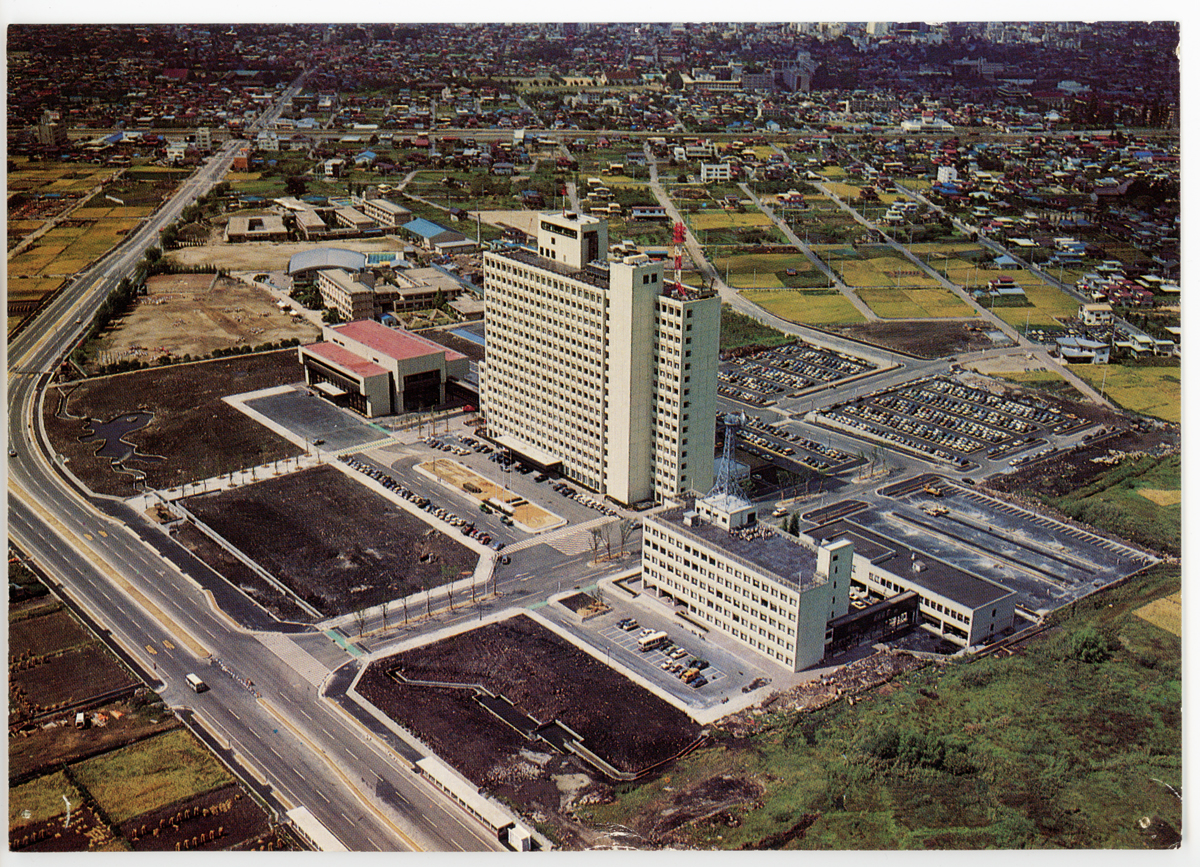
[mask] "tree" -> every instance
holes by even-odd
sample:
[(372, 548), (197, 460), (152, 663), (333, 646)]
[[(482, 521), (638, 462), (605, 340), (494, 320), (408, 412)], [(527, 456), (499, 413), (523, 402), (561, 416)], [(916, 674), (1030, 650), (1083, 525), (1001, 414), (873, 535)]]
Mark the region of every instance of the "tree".
[(335, 325), (344, 322), (344, 319), (339, 311), (335, 308), (327, 308), (323, 315), (323, 320), (328, 324)]
[(603, 533), (601, 528), (597, 527), (590, 528), (590, 534), (593, 559), (596, 559), (598, 552), (599, 545), (603, 538)]
[(627, 518), (621, 520), (618, 525), (620, 540), (620, 553), (623, 555), (625, 551), (625, 547), (637, 527), (637, 523)]
[(381, 604), (380, 608), (383, 628), (387, 629), (387, 618), (389, 603), (386, 599)]
[(285, 179), (285, 190), (288, 196), (299, 197), (304, 195), (307, 189), (307, 183), (303, 177), (296, 175), (288, 175)]

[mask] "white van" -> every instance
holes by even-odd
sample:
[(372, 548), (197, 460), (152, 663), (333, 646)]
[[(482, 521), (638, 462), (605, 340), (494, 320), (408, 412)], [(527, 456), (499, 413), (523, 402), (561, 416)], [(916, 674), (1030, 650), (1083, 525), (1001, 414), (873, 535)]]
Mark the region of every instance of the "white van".
[(186, 675), (186, 680), (189, 686), (197, 693), (201, 693), (209, 689), (208, 685), (194, 673), (190, 673)]

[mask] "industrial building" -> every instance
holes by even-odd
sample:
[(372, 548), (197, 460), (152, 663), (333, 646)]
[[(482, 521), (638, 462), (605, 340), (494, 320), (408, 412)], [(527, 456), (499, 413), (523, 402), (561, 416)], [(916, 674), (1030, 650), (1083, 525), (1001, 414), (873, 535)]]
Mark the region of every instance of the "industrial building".
[(523, 248), (484, 254), (487, 356), (480, 368), (480, 398), (490, 437), (535, 465), (559, 469), (565, 477), (626, 505), (706, 489), (712, 481), (720, 309), (720, 298), (713, 292), (665, 283), (662, 264), (639, 254), (607, 262), (607, 223), (595, 217), (568, 212), (540, 214), (535, 251)]
[(306, 384), (338, 405), (347, 407), (367, 417), (384, 416), (430, 408), (446, 402), (447, 380), (465, 378), (470, 369), (467, 357), (410, 332), (389, 328), (377, 322), (365, 320), (324, 328), (322, 342), (299, 347), (299, 359), (304, 369)]

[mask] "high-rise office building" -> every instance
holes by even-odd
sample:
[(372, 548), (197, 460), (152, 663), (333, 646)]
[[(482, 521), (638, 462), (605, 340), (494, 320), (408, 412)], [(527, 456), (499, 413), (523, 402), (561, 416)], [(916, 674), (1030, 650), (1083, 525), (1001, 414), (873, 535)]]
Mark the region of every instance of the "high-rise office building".
[(568, 212), (539, 215), (536, 252), (524, 249), (485, 253), (486, 359), (480, 370), (480, 396), (489, 435), (514, 453), (624, 504), (706, 490), (712, 483), (721, 300), (714, 292), (666, 284), (662, 264), (640, 254), (607, 261), (607, 223), (597, 218)]

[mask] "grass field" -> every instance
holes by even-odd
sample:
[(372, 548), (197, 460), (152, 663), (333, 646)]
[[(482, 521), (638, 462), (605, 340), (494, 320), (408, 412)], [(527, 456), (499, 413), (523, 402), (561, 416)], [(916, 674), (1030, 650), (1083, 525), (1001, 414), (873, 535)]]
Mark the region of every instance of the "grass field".
[[(1076, 519), (1113, 531), (1148, 547), (1178, 553), (1181, 533), (1181, 509), (1173, 494), (1181, 490), (1180, 455), (1172, 455), (1161, 458), (1144, 457), (1127, 459), (1086, 486), (1063, 497), (1050, 499), (1049, 504)], [(1152, 491), (1154, 495), (1147, 497), (1142, 491)]]
[(938, 288), (920, 289), (912, 288), (886, 289), (858, 289), (857, 294), (880, 318), (961, 318), (975, 316), (976, 312), (950, 291)]
[(743, 297), (767, 311), (786, 320), (800, 324), (818, 325), (855, 324), (865, 322), (865, 317), (837, 290), (782, 290), (745, 290), (740, 293)]
[[(9, 825), (10, 831), (26, 825), (32, 825), (65, 813), (66, 809), (63, 799), (65, 794), (75, 806), (81, 802), (81, 796), (78, 790), (61, 770), (53, 774), (35, 779), (9, 790)], [(24, 814), (25, 810), (30, 812), (28, 818)]]
[(721, 315), (720, 350), (723, 351), (749, 345), (761, 345), (772, 346), (788, 342), (791, 337), (753, 318), (735, 310), (728, 304), (722, 304)]
[(1080, 396), (1074, 387), (1055, 371), (1042, 369), (1025, 371), (995, 371), (990, 374), (1005, 379), (1027, 387), (1075, 399)]
[(1107, 365), (1073, 365), (1072, 370), (1098, 390), (1103, 383), (1105, 396), (1125, 409), (1173, 422), (1181, 421), (1181, 370), (1178, 366), (1164, 367), (1149, 367), (1111, 364)]
[(885, 688), (809, 713), (783, 712), (763, 715), (754, 732), (738, 738), (717, 728), (714, 743), (675, 763), (668, 771), (641, 784), (620, 784), (614, 803), (577, 809), (576, 816), (593, 824), (616, 823), (652, 837), (656, 823), (666, 824), (690, 791), (706, 792), (739, 780), (761, 793), (713, 820), (684, 823), (671, 848), (755, 849), (1146, 848), (1137, 821), (1155, 813), (1179, 829), (1183, 807), (1166, 785), (1179, 787), (1182, 779), (1181, 640), (1134, 615), (1138, 608), (1180, 590), (1179, 567), (1158, 567), (1124, 585), (1075, 604), (1052, 631), (1030, 641), (1017, 655), (928, 666), (898, 678)]
[(152, 809), (231, 783), (233, 779), (208, 751), (186, 730), (177, 729), (101, 755), (72, 766), (72, 774), (92, 795), (114, 823), (121, 823)]

